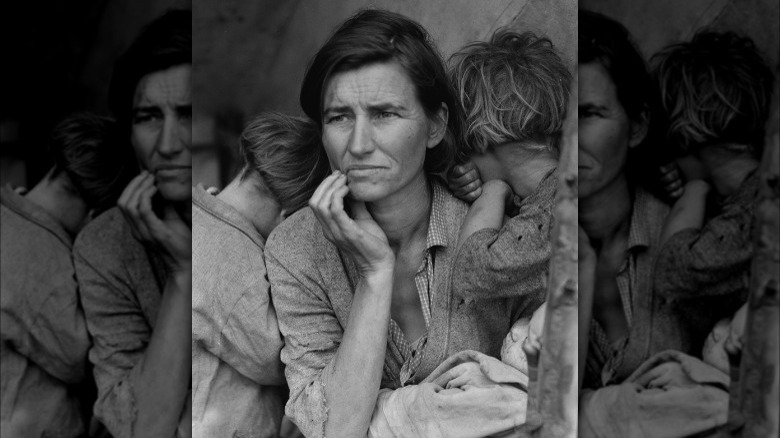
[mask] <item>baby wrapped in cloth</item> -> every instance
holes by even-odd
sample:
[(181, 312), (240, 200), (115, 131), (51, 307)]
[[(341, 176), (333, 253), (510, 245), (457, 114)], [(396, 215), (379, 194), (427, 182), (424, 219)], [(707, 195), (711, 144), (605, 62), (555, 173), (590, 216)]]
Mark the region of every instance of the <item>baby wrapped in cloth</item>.
[(394, 437), (458, 438), (499, 437), (513, 433), (513, 429), (525, 423), (529, 377), (528, 362), (521, 348), (527, 338), (540, 338), (546, 306), (542, 305), (531, 318), (524, 318), (517, 321), (505, 339), (501, 354), (502, 360), (474, 351), (462, 351), (451, 356), (438, 367), (422, 383), (394, 390), (384, 389), (380, 391), (369, 431), (369, 437)]
[(743, 305), (731, 320), (725, 319), (717, 323), (704, 345), (702, 359), (671, 350), (658, 353), (647, 360), (623, 383), (583, 393), (580, 399), (580, 412), (579, 437), (660, 437), (717, 436), (716, 428), (728, 422), (728, 411), (730, 374), (727, 350), (738, 350), (741, 346), (741, 338), (744, 331), (747, 305)]

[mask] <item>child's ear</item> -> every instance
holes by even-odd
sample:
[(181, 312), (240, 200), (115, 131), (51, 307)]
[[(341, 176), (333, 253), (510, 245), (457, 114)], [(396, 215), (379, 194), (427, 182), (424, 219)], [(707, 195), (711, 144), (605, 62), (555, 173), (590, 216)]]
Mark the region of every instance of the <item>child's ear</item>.
[(442, 102), (440, 108), (430, 120), (431, 122), (428, 135), (427, 149), (433, 148), (439, 144), (443, 140), (447, 130), (447, 124), (449, 116), (449, 111), (446, 103)]
[(630, 127), (629, 148), (633, 148), (642, 143), (648, 134), (650, 119), (649, 111), (645, 108), (640, 115), (639, 120), (631, 120)]

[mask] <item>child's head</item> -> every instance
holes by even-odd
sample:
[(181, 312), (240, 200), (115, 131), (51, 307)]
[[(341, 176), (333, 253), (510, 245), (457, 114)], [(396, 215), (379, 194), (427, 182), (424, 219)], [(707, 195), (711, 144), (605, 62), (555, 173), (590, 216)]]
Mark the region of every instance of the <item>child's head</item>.
[(256, 181), (260, 189), (269, 193), (277, 200), (285, 214), (289, 215), (306, 206), (309, 199), (319, 184), (329, 173), (328, 161), (319, 145), (321, 139), (319, 130), (316, 124), (310, 120), (274, 112), (266, 112), (257, 116), (250, 121), (241, 134), (239, 141), (240, 151), (245, 163), (240, 176), (242, 181), (252, 178)]
[(731, 32), (717, 32), (706, 30), (697, 33), (690, 42), (674, 44), (666, 48), (654, 56), (655, 74), (661, 90), (663, 107), (669, 119), (668, 136), (671, 143), (683, 154), (694, 152), (696, 148), (716, 144), (729, 147), (731, 152), (760, 157), (764, 136), (764, 125), (768, 115), (770, 99), (772, 94), (773, 73), (750, 38), (741, 37)]
[(449, 75), (457, 94), (461, 106), (464, 110), (464, 136), (459, 147), (461, 158), (484, 152), (490, 147), (510, 142), (533, 142), (543, 144), (557, 158), (561, 131), (568, 104), (571, 74), (547, 38), (541, 38), (530, 32), (520, 34), (507, 30), (498, 30), (488, 42), (473, 42), (451, 56)]
[[(503, 342), (501, 352), (501, 360), (526, 374), (529, 374), (530, 369), (536, 366), (543, 333), (547, 306), (545, 301), (533, 314), (530, 318), (522, 318), (515, 322)], [(529, 357), (529, 354), (534, 354), (536, 357)]]
[(702, 357), (704, 361), (727, 374), (730, 374), (729, 356), (728, 349), (741, 350), (742, 338), (745, 328), (747, 309), (747, 303), (739, 309), (731, 319), (726, 318), (717, 323), (706, 340), (703, 348)]
[(115, 205), (121, 193), (137, 171), (135, 159), (127, 154), (122, 154), (120, 146), (116, 140), (116, 125), (113, 120), (90, 113), (82, 112), (66, 117), (54, 128), (49, 145), (49, 149), (54, 159), (54, 167), (47, 177), (52, 180), (57, 179), (63, 180), (65, 188), (78, 195), (95, 215)]

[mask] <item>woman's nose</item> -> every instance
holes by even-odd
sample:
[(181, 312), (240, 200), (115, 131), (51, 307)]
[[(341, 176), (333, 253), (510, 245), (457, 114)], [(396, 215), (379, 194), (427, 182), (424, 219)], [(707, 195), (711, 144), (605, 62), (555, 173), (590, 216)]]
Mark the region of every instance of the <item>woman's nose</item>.
[(353, 155), (359, 156), (371, 153), (375, 148), (371, 123), (363, 117), (358, 117), (355, 121), (354, 128), (350, 137), (348, 147), (349, 152)]

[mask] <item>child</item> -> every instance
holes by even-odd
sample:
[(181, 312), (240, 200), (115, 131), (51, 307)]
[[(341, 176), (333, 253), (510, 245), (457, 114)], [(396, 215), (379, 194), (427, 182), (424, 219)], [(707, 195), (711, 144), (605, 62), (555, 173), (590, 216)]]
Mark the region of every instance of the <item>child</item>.
[(654, 289), (677, 305), (683, 339), (682, 351), (698, 353), (707, 334), (717, 321), (732, 314), (747, 298), (753, 247), (752, 237), (754, 202), (758, 186), (757, 170), (764, 140), (764, 124), (768, 115), (773, 75), (751, 40), (734, 34), (703, 31), (694, 36), (691, 42), (672, 45), (653, 57), (657, 60), (656, 73), (662, 94), (662, 103), (669, 117), (669, 141), (678, 147), (681, 158), (676, 162), (687, 181), (682, 197), (675, 203), (662, 235), (663, 247), (656, 261)]
[(283, 425), (283, 404), (286, 397), (286, 386), (280, 354), (283, 343), (277, 324), (276, 313), (270, 301), (270, 291), (265, 272), (264, 253), (265, 239), (282, 219), (305, 206), (317, 186), (329, 172), (327, 160), (320, 152), (318, 129), (313, 122), (276, 113), (264, 113), (252, 120), (241, 135), (240, 144), (245, 164), (239, 175), (221, 192), (207, 191), (201, 187), (193, 188), (192, 313), (192, 404), (193, 408), (192, 431), (194, 437), (227, 436), (278, 436)]
[[(488, 314), (493, 303), (496, 311), (508, 317), (507, 329), (519, 318), (528, 317), (544, 302), (551, 249), (550, 237), (557, 180), (557, 164), (561, 131), (568, 104), (570, 73), (548, 40), (527, 32), (522, 35), (501, 29), (487, 43), (472, 43), (452, 57), (450, 75), (464, 109), (466, 134), (461, 143), (460, 158), (468, 157), (471, 162), (454, 168), (448, 175), (449, 184), (456, 195), (466, 200), (475, 200), (461, 228), (452, 280), (453, 294), (461, 304), (480, 299)], [(480, 179), (485, 182), (480, 189)]]

